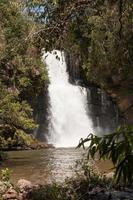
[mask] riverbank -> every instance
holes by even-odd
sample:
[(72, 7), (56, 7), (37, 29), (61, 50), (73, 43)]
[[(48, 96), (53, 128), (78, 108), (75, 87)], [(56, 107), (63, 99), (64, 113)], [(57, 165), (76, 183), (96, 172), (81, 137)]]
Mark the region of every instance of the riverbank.
[(9, 160), (5, 161), (1, 169), (2, 173), (0, 184), (0, 200), (9, 200), (13, 199), (18, 200), (80, 200), (118, 200), (133, 200), (133, 190), (117, 186), (113, 182), (113, 173), (109, 171), (109, 170), (105, 172), (104, 166), (109, 169), (112, 167), (109, 165), (104, 160), (104, 164), (99, 163), (102, 172), (100, 172), (96, 166), (98, 165), (98, 159), (95, 163), (91, 160), (83, 160), (83, 154), (85, 153), (83, 149), (65, 148), (61, 148), (57, 149), (49, 149), (34, 151), (20, 151), (8, 152)]
[(35, 150), (49, 148), (53, 148), (55, 147), (51, 144), (46, 143), (48, 142), (41, 142), (36, 139), (32, 134), (26, 134), (25, 132), (21, 131), (20, 130), (17, 134), (13, 135), (13, 137), (8, 136), (8, 137), (4, 135), (2, 136), (0, 136), (0, 150), (3, 151), (11, 151), (28, 150)]
[(5, 147), (0, 150), (6, 152), (4, 153), (11, 151), (19, 151), (34, 150), (38, 150), (50, 148), (56, 148), (51, 144), (50, 144), (43, 142), (39, 142), (37, 143), (32, 145), (26, 146), (27, 145), (22, 146), (18, 146), (14, 147), (15, 146), (11, 147)]
[(13, 185), (9, 180), (7, 181), (0, 181), (0, 199), (3, 200), (55, 200), (80, 200), (78, 199), (85, 200), (98, 200), (96, 199), (103, 200), (132, 200), (133, 198), (133, 189), (125, 188), (115, 188), (109, 187), (110, 182), (111, 181), (106, 179), (102, 180), (91, 180), (91, 182), (84, 177), (83, 176), (76, 179), (70, 179), (66, 181), (62, 184), (52, 183), (54, 184), (44, 185), (36, 185), (27, 180), (23, 179), (19, 180), (16, 185)]

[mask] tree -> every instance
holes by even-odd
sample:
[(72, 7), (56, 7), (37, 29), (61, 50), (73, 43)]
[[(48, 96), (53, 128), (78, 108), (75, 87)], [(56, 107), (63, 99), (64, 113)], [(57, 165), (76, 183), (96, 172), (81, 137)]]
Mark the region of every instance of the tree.
[[(35, 106), (36, 97), (41, 93), (47, 83), (48, 79), (47, 73), (45, 65), (41, 62), (41, 49), (37, 48), (36, 41), (29, 37), (30, 34), (37, 31), (39, 25), (29, 19), (24, 11), (24, 6), (21, 1), (14, 1), (2, 0), (0, 3), (0, 42), (0, 105), (0, 137), (6, 138), (6, 139), (15, 137), (13, 136), (18, 133), (18, 130), (22, 131), (25, 133), (31, 133), (36, 126), (33, 115), (33, 110)], [(28, 100), (32, 97), (32, 101)]]

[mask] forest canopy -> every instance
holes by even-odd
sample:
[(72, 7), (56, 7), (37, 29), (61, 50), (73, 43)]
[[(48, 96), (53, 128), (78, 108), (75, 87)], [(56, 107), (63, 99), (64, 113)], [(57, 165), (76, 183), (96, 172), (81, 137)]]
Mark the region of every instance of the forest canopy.
[(56, 1), (41, 1), (37, 0), (33, 1), (27, 1), (27, 11), (30, 17), (44, 26), (35, 33), (34, 37), (38, 37), (38, 43), (47, 49), (62, 49), (70, 54), (74, 54), (76, 53), (80, 55), (82, 60), (82, 69), (83, 69), (87, 80), (96, 84), (107, 91), (113, 93), (121, 97), (129, 95), (132, 96), (133, 80), (133, 58), (132, 54), (133, 50), (132, 23), (132, 18), (133, 6), (131, 0), (101, 0), (92, 1), (88, 0), (70, 0), (66, 1), (62, 0)]

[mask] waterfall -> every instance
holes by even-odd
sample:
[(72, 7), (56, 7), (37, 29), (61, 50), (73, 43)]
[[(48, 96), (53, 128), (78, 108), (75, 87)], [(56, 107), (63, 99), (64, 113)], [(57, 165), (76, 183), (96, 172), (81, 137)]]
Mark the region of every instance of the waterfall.
[(69, 83), (69, 77), (66, 71), (66, 64), (65, 60), (64, 53), (54, 50), (51, 52), (44, 53), (43, 58), (47, 66), (50, 83), (48, 89), (50, 105), (49, 112), (49, 116), (50, 120), (49, 125), (48, 142), (53, 144), (57, 147), (74, 147), (78, 145), (80, 139), (87, 137), (88, 134), (94, 132), (92, 122), (87, 113), (87, 94), (86, 89)]

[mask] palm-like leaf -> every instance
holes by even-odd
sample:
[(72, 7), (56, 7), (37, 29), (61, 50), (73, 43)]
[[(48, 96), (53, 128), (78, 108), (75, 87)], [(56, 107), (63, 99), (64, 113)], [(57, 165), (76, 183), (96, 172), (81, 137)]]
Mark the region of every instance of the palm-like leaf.
[(133, 127), (131, 126), (122, 126), (124, 127), (119, 127), (114, 133), (101, 137), (91, 134), (89, 134), (87, 138), (81, 140), (78, 146), (79, 147), (83, 146), (84, 147), (86, 142), (89, 142), (88, 153), (88, 160), (90, 157), (94, 159), (96, 154), (98, 153), (101, 160), (102, 159), (107, 159), (111, 160), (114, 165), (115, 169), (115, 174), (114, 178), (116, 183), (122, 183), (125, 185), (132, 185), (133, 179), (133, 131)]

